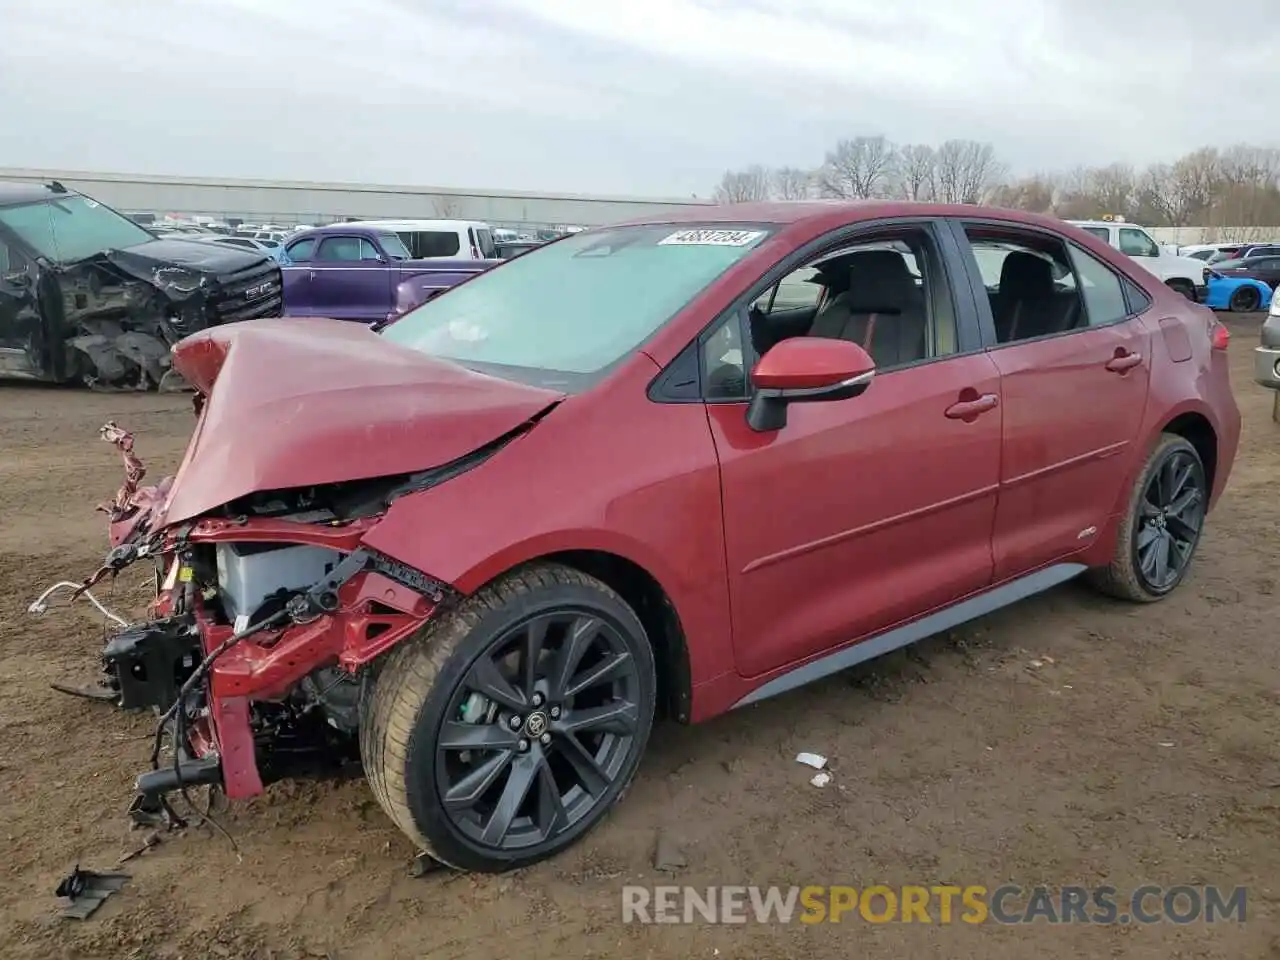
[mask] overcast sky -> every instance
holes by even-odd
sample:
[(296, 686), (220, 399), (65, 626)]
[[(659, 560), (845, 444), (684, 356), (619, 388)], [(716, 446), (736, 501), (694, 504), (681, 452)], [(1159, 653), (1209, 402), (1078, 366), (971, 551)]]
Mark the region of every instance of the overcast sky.
[(1224, 76), (1270, 92), (1280, 79), (1279, 35), (1250, 33), (1262, 23), (1239, 21), (1246, 42), (1231, 42), (1229, 71), (1212, 44), (1227, 41), (1203, 0), (725, 0), (0, 0), (0, 166), (672, 196), (708, 195), (723, 169), (751, 164), (814, 166), (838, 138), (881, 133), (898, 142), (939, 142), (952, 136), (988, 140), (1017, 172), (1121, 159), (1137, 163), (1173, 157), (1197, 146), (1280, 135), (1270, 99), (1250, 121), (1247, 102), (1222, 110)]

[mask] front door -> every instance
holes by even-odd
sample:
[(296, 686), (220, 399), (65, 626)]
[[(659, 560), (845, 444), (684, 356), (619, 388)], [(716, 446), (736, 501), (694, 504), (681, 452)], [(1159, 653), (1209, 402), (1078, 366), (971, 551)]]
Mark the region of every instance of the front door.
[(398, 272), (387, 265), (371, 242), (366, 238), (355, 236), (330, 236), (322, 240), (310, 265), (310, 297), (316, 315), (369, 323), (386, 319), (392, 307), (392, 277), (398, 277)]
[[(822, 255), (795, 273), (825, 285), (811, 333), (857, 340), (877, 359), (876, 379), (861, 397), (842, 401), (791, 404), (786, 425), (776, 432), (756, 433), (746, 424), (744, 402), (710, 402), (708, 411), (721, 469), (724, 524), (736, 660), (740, 674), (758, 676), (877, 632), (983, 589), (992, 578), (991, 534), (998, 488), (1001, 408), (998, 371), (985, 352), (962, 352), (970, 325), (977, 336), (972, 298), (966, 287), (952, 288), (931, 226), (914, 225), (869, 243), (852, 244)], [(722, 336), (708, 339), (704, 383), (736, 389), (744, 378), (727, 375), (736, 352)], [(740, 337), (750, 358), (750, 340), (773, 342), (758, 329)]]
[(48, 347), (36, 292), (36, 271), (30, 260), (15, 246), (0, 235), (0, 376), (41, 377), (51, 372), (46, 354)]
[(1138, 287), (1091, 254), (1053, 234), (977, 223), (966, 225), (960, 236), (969, 243), (975, 280), (987, 288), (987, 303), (980, 304), (992, 359), (1000, 371), (1004, 412), (999, 502), (993, 539), (996, 581), (1009, 579), (1082, 551), (1106, 526), (1125, 480), (1143, 452), (1134, 445), (1145, 413), (1153, 338), (1141, 314), (1152, 303)]

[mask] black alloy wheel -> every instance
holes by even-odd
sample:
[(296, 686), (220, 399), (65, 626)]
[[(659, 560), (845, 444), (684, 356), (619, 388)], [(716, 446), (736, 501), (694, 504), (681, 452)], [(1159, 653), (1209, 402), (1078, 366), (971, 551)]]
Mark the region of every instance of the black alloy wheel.
[(1173, 589), (1184, 577), (1200, 537), (1207, 508), (1208, 493), (1203, 467), (1194, 450), (1188, 446), (1168, 450), (1150, 472), (1139, 503), (1139, 514), (1134, 525), (1133, 544), (1135, 571), (1143, 586), (1154, 595), (1164, 595)]
[(655, 712), (657, 675), (649, 637), (634, 610), (609, 585), (576, 569), (549, 561), (514, 569), (485, 586), (390, 652), (361, 698), (360, 752), (372, 792), (388, 815), (421, 851), (454, 868), (495, 873), (535, 863), (559, 853), (592, 829), (623, 796), (635, 775), (649, 736)]
[(461, 838), (482, 851), (516, 852), (547, 844), (587, 818), (601, 804), (610, 800), (619, 777), (629, 770), (641, 723), (641, 685), (636, 660), (622, 631), (593, 612), (559, 610), (534, 616), (510, 627), (482, 650), (452, 694), (436, 741), (435, 786), (448, 819)]
[(1258, 290), (1252, 287), (1240, 287), (1231, 294), (1229, 304), (1230, 310), (1234, 312), (1253, 312), (1259, 309), (1261, 300)]

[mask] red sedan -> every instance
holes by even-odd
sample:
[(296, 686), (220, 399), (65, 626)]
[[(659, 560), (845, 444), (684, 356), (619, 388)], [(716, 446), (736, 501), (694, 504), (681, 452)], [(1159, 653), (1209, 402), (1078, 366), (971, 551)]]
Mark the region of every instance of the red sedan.
[(425, 851), (461, 869), (502, 870), (554, 855), (595, 826), (633, 778), (656, 714), (691, 723), (791, 689), (1082, 575), (1125, 601), (1159, 601), (1181, 583), (1235, 457), (1241, 421), (1228, 383), (1226, 328), (1123, 255), (1065, 222), (1006, 210), (875, 202), (708, 207), (575, 234), (472, 278), (376, 333), (336, 320), (257, 321), (213, 329), (180, 343), (174, 364), (197, 391), (198, 422), (177, 476), (138, 490), (136, 468), (113, 508), (111, 565), (154, 558), (160, 584), (152, 621), (127, 627), (106, 649), (108, 694), (127, 706), (156, 706), (180, 750), (139, 778), (136, 813), (162, 812), (166, 792), (190, 783), (218, 784), (232, 799), (258, 793), (311, 724), (326, 732), (329, 751), (356, 742), (375, 795), (391, 818)]

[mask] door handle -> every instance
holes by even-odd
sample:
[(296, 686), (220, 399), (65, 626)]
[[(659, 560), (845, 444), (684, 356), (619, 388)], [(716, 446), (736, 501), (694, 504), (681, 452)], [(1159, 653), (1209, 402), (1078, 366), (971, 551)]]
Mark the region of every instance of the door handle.
[(995, 409), (999, 402), (998, 397), (994, 394), (984, 394), (974, 399), (960, 401), (948, 407), (945, 411), (945, 416), (951, 419), (971, 420), (984, 413)]
[(1112, 372), (1123, 373), (1139, 365), (1143, 361), (1142, 354), (1131, 352), (1129, 353), (1118, 354), (1106, 363), (1106, 369)]
[(309, 278), (310, 280), (314, 280), (316, 276), (316, 274), (314, 270), (309, 270)]

